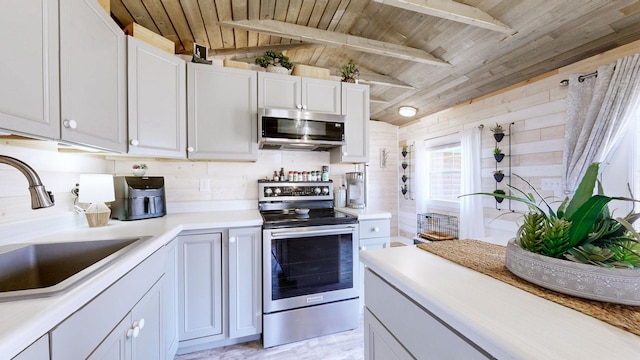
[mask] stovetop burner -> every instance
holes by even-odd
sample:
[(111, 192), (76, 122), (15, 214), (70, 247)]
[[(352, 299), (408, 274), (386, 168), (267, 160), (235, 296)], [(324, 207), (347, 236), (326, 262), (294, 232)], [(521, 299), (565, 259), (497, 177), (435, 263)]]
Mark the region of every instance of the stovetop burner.
[(299, 215), (292, 209), (290, 210), (280, 210), (262, 211), (261, 214), (263, 218), (263, 228), (269, 229), (297, 227), (314, 226), (329, 225), (350, 224), (357, 223), (357, 217), (335, 211), (332, 209), (311, 209), (307, 215)]

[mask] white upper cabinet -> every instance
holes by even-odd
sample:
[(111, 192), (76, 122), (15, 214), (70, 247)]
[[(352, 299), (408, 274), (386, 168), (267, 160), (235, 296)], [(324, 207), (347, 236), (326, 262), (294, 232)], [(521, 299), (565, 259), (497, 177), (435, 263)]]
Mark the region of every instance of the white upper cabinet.
[(128, 131), (129, 141), (128, 154), (155, 156), (171, 158), (186, 158), (186, 68), (185, 61), (178, 57), (133, 37), (127, 37), (128, 53)]
[(275, 73), (258, 72), (258, 91), (259, 95), (258, 104), (258, 108), (276, 108), (280, 109), (305, 110), (325, 113), (340, 114), (341, 110), (341, 89), (340, 82), (334, 81), (279, 74)]
[(217, 67), (203, 64), (187, 63), (187, 112), (188, 140), (187, 155), (189, 159), (256, 161), (258, 156), (257, 129), (257, 75), (255, 71)]
[(346, 145), (331, 150), (330, 159), (331, 163), (365, 163), (369, 161), (369, 118), (370, 114), (369, 109), (369, 86), (357, 84), (342, 82), (342, 114), (347, 116), (345, 130)]
[(74, 1), (60, 1), (60, 58), (61, 100), (61, 136), (62, 140), (123, 153), (127, 150), (126, 138), (127, 114), (127, 98), (126, 37), (122, 31), (95, 0), (78, 0)]
[(4, 0), (0, 14), (0, 44), (3, 50), (0, 54), (0, 113), (0, 128), (15, 133), (54, 139), (60, 138), (58, 47), (59, 43), (58, 30), (58, 7), (56, 2), (45, 0)]

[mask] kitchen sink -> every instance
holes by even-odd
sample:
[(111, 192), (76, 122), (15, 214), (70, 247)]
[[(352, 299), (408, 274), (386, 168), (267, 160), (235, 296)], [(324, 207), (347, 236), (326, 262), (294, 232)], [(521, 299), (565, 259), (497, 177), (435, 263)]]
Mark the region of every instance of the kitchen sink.
[(47, 243), (27, 244), (19, 246), (11, 245), (0, 247), (0, 302), (4, 301), (37, 298), (55, 295), (62, 293), (90, 278), (95, 272), (116, 260), (150, 237), (135, 237), (128, 238), (87, 241)]

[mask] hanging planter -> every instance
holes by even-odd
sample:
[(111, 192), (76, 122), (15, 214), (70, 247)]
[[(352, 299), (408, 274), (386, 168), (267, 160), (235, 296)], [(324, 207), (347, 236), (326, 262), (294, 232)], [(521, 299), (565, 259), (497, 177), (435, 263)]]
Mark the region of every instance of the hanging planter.
[(496, 126), (495, 126), (489, 129), (495, 134), (493, 134), (494, 138), (497, 142), (500, 142), (504, 137), (504, 130), (501, 125), (500, 125), (496, 123)]
[(408, 179), (408, 177), (407, 176), (403, 174), (401, 180), (402, 178), (402, 181), (403, 183), (407, 181)]
[(401, 188), (401, 193), (404, 195), (406, 195), (407, 191), (408, 193), (408, 188), (406, 184)]
[(498, 170), (494, 172), (493, 176), (496, 182), (500, 182), (504, 179), (504, 175), (502, 171), (503, 170)]
[(501, 189), (497, 189), (493, 191), (494, 197), (497, 202), (501, 204), (504, 199), (505, 194), (506, 195), (505, 191)]
[(501, 149), (497, 146), (494, 149), (494, 157), (497, 162), (501, 162), (504, 158), (505, 156), (505, 154), (503, 154)]
[(408, 167), (408, 163), (405, 161), (403, 161), (401, 165), (403, 169), (406, 169)]

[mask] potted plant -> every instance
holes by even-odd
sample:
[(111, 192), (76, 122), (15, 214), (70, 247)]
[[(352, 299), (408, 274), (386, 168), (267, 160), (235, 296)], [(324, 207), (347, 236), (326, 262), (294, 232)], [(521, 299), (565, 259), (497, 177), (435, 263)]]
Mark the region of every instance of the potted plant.
[(293, 65), (289, 60), (290, 59), (281, 52), (270, 51), (266, 51), (264, 55), (260, 57), (256, 58), (255, 63), (260, 66), (264, 68), (269, 72), (274, 72), (287, 73), (292, 69)]
[(353, 61), (354, 60), (348, 60), (350, 61), (341, 68), (342, 82), (357, 83), (359, 78), (359, 71)]
[(493, 176), (496, 182), (501, 182), (503, 180), (504, 176), (503, 171), (501, 170), (497, 170), (493, 172)]
[(500, 126), (497, 122), (495, 126), (490, 128), (490, 129), (494, 134), (493, 133), (494, 139), (498, 142), (500, 142), (504, 137), (504, 130), (501, 125)]
[(145, 175), (147, 169), (147, 165), (143, 163), (139, 163), (141, 164), (135, 164), (132, 166), (133, 174), (137, 176), (141, 176)]
[(408, 187), (405, 183), (401, 188), (401, 192), (403, 195), (407, 195), (406, 194), (408, 191)]
[(407, 153), (408, 155), (407, 149), (407, 148), (408, 147), (404, 146), (403, 145), (401, 153), (403, 157), (406, 157)]
[(495, 199), (498, 203), (502, 203), (503, 200), (506, 195), (505, 191), (501, 189), (497, 189), (495, 190), (494, 190), (492, 194), (493, 194)]
[(409, 166), (408, 165), (407, 161), (402, 161), (401, 165), (403, 169), (405, 169)]
[[(635, 293), (640, 283), (640, 236), (631, 225), (639, 218), (640, 214), (632, 210), (623, 217), (614, 218), (607, 205), (612, 200), (638, 202), (632, 198), (604, 196), (602, 185), (597, 180), (599, 164), (594, 162), (589, 167), (573, 196), (565, 198), (554, 211), (550, 203), (524, 178), (514, 175), (530, 187), (532, 191), (525, 191), (509, 185), (515, 195), (500, 195), (505, 198), (524, 203), (528, 209), (514, 238), (508, 243), (506, 251), (506, 267), (517, 276), (541, 286), (567, 294), (597, 300), (639, 306), (640, 302)], [(471, 194), (495, 195), (496, 192)]]
[(504, 159), (505, 155), (503, 154), (501, 149), (497, 146), (496, 146), (493, 151), (494, 157), (497, 162), (501, 162)]

